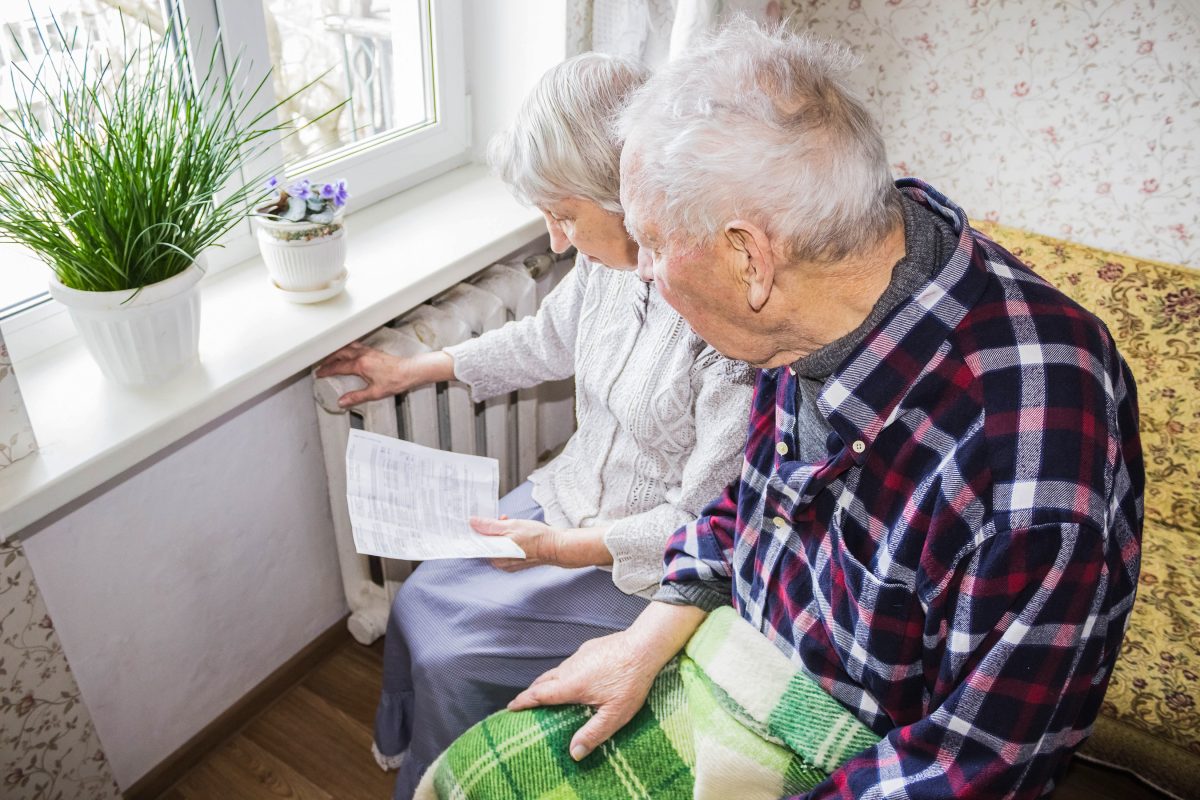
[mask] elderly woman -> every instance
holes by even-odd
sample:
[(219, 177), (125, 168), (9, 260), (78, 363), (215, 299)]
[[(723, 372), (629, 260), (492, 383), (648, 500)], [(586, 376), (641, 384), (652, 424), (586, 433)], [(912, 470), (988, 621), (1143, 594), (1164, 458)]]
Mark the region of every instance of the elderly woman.
[(452, 745), (424, 786), (446, 797), (601, 797), (1008, 798), (1044, 797), (1090, 732), (1122, 641), (1137, 584), (1143, 481), (1134, 381), (1104, 325), (969, 225), (965, 211), (915, 178), (893, 182), (882, 136), (863, 104), (848, 89), (849, 53), (840, 46), (740, 21), (665, 67), (640, 89), (623, 110), (622, 196), (627, 226), (653, 258), (653, 278), (663, 297), (719, 351), (759, 367), (741, 476), (668, 542), (662, 586), (644, 612), (625, 630), (588, 642), (496, 715)]
[(513, 126), (491, 143), (490, 162), (519, 198), (541, 209), (556, 252), (574, 245), (579, 253), (574, 269), (547, 298), (536, 315), (438, 353), (401, 359), (355, 344), (332, 356), (318, 374), (359, 374), (369, 385), (342, 398), (343, 406), (400, 393), (424, 383), (457, 379), (468, 384), (476, 401), (574, 374), (578, 428), (561, 454), (501, 501), (502, 520), (476, 523), (482, 533), (512, 537), (527, 554), (525, 560), (451, 560), (422, 563), (397, 593), (386, 638), (384, 689), (377, 715), (375, 745), (381, 766), (400, 765), (395, 797), (409, 797), (426, 766), (459, 734), (512, 699), (539, 674), (559, 663), (587, 640), (625, 628), (644, 607), (661, 578), (663, 549), (671, 532), (697, 515), (705, 501), (738, 473), (752, 379), (749, 370), (710, 349), (635, 271), (639, 248), (626, 234), (619, 197), (619, 150), (610, 139), (608, 126), (627, 94), (646, 79), (642, 69), (628, 60), (588, 53), (550, 69), (527, 98)]

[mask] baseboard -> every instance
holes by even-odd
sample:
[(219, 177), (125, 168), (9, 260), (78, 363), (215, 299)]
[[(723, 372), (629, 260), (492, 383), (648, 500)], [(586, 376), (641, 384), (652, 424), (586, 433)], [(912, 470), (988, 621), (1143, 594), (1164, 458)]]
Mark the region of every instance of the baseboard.
[(206, 755), (238, 731), (276, 699), (301, 680), (322, 660), (344, 643), (351, 640), (344, 616), (294, 655), (220, 715), (130, 787), (123, 794), (127, 800), (152, 800), (163, 794)]

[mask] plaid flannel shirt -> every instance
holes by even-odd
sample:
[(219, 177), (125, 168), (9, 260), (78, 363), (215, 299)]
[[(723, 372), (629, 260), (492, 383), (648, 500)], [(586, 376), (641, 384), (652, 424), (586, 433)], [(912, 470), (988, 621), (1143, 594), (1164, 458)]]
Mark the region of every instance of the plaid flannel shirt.
[(786, 368), (759, 372), (742, 476), (669, 542), (660, 599), (704, 605), (715, 588), (798, 665), (884, 739), (840, 768), (807, 798), (1030, 798), (1049, 791), (1070, 753), (1088, 736), (1101, 703), (1133, 603), (1139, 568), (1143, 478), (1134, 381), (1104, 325), (967, 224), (964, 212), (926, 184), (908, 178), (896, 185), (952, 221), (960, 236), (956, 251), (922, 288), (892, 312), (825, 383), (817, 405), (832, 426), (827, 459), (812, 464), (795, 461), (797, 381)]

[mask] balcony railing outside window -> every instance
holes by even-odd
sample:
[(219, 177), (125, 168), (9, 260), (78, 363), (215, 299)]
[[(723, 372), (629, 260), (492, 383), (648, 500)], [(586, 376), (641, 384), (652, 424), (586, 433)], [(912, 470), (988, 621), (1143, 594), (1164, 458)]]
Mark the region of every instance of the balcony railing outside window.
[[(311, 81), (318, 81), (314, 87), (286, 104), (283, 112), (298, 123), (310, 123), (299, 134), (284, 141), (283, 148), (289, 162), (313, 157), (390, 134), (406, 131), (435, 120), (426, 65), (430, 60), (428, 36), (423, 35), (422, 25), (428, 18), (428, 10), (411, 0), (263, 0), (276, 94), (284, 98)], [(349, 100), (337, 113), (317, 119), (329, 106)]]

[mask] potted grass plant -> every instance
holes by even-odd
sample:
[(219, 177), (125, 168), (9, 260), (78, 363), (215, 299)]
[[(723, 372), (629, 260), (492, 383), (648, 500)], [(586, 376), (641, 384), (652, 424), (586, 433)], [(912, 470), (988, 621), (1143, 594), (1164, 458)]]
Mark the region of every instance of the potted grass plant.
[(277, 122), (276, 110), (287, 98), (266, 111), (250, 111), (267, 79), (253, 85), (243, 82), (240, 55), (226, 71), (219, 68), (220, 37), (207, 58), (190, 59), (183, 30), (173, 30), (156, 42), (123, 41), (121, 54), (77, 47), (76, 36), (56, 27), (39, 31), (47, 53), (89, 53), (85, 58), (48, 58), (27, 73), (15, 65), (16, 108), (0, 111), (0, 236), (28, 247), (51, 269), (50, 295), (67, 307), (81, 338), (105, 375), (122, 384), (139, 385), (163, 381), (197, 359), (200, 316), (198, 256), (248, 216), (264, 176), (244, 178), (239, 171), (247, 158), (261, 153), (272, 135), (292, 126)]

